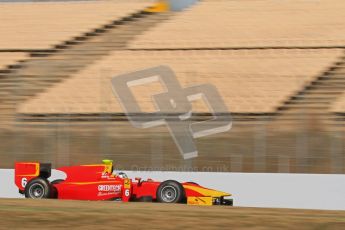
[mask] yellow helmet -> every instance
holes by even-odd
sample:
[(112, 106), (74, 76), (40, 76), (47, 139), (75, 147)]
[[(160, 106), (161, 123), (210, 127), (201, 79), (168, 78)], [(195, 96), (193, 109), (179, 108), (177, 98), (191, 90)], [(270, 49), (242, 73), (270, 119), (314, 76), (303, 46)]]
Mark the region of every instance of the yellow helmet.
[(108, 173), (112, 173), (113, 169), (113, 160), (106, 159), (101, 161), (103, 162), (101, 163), (105, 164), (106, 168), (105, 166), (105, 172)]

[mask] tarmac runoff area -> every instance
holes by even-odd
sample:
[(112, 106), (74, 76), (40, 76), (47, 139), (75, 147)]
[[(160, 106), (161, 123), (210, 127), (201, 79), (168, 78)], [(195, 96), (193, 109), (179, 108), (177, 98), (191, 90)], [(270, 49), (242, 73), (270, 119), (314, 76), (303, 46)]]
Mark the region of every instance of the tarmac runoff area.
[[(185, 181), (193, 181), (203, 186), (227, 192), (233, 194), (234, 206), (241, 207), (282, 208), (328, 210), (345, 210), (345, 175), (335, 174), (304, 174), (262, 173), (226, 173), (204, 172), (173, 172), (151, 171), (125, 171), (130, 178), (140, 177), (144, 180), (150, 178), (161, 181), (172, 179), (182, 182)], [(18, 189), (14, 183), (14, 170), (6, 169), (0, 169), (0, 198), (22, 198), (23, 196), (18, 193)], [(51, 180), (58, 179), (62, 179), (66, 177), (61, 171), (53, 170)]]
[(85, 230), (92, 229), (208, 229), (250, 229), (254, 230), (269, 229), (297, 229), (301, 230), (312, 229), (321, 229), (333, 230), (345, 229), (345, 211), (305, 210), (297, 209), (243, 208), (236, 207), (206, 206), (190, 206), (182, 204), (135, 203), (124, 203), (112, 201), (84, 201), (50, 200), (8, 199), (0, 199), (0, 229), (60, 229), (66, 227)]

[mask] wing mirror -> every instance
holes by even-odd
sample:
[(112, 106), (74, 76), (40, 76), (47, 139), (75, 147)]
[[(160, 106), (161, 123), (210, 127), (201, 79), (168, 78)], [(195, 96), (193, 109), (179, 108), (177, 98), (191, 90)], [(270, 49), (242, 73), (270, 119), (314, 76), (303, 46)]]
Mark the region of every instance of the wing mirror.
[(140, 177), (135, 177), (135, 180), (138, 181), (139, 184), (142, 178)]

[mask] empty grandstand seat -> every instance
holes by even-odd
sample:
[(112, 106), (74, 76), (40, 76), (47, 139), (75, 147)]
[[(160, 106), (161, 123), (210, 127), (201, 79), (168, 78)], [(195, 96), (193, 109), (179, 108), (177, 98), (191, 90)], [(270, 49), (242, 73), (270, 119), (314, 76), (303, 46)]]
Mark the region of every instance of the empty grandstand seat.
[[(117, 75), (160, 65), (168, 65), (174, 70), (179, 81), (183, 87), (198, 84), (211, 84), (217, 87), (231, 113), (274, 113), (279, 106), (292, 95), (303, 88), (307, 84), (321, 74), (342, 54), (341, 50), (315, 50), (311, 52), (307, 50), (263, 50), (259, 53), (255, 51), (221, 51), (116, 51), (63, 82), (58, 84), (20, 106), (18, 112), (22, 114), (45, 114), (58, 113), (62, 114), (117, 113), (123, 113), (121, 106), (113, 94), (111, 88), (110, 79)], [(146, 88), (136, 94), (139, 103), (145, 112), (151, 111), (153, 107), (148, 88), (152, 94), (161, 92), (161, 88), (150, 84)], [(210, 112), (199, 106), (200, 110), (194, 112)]]
[(21, 49), (25, 50), (50, 49), (64, 41), (69, 40), (98, 28), (115, 20), (118, 20), (131, 14), (142, 10), (151, 5), (152, 1), (146, 0), (142, 1), (130, 0), (128, 1), (116, 0), (112, 1), (52, 2), (44, 2), (12, 4), (13, 3), (0, 3), (0, 35), (0, 49), (6, 50)]
[(0, 52), (0, 70), (3, 69), (7, 68), (9, 65), (13, 65), (14, 64), (18, 61), (20, 61), (25, 59), (29, 56), (25, 53), (19, 52)]
[(191, 8), (181, 13), (175, 15), (172, 19), (161, 24), (149, 31), (143, 34), (129, 44), (132, 49), (155, 49), (208, 48), (261, 47), (287, 47), (344, 46), (345, 42), (345, 22), (344, 18), (345, 4), (344, 0), (319, 1), (316, 3), (312, 1), (274, 1), (270, 0), (258, 1), (228, 1), (201, 1)]
[(342, 96), (337, 99), (333, 104), (331, 108), (331, 112), (337, 113), (340, 114), (345, 115), (345, 93), (343, 93)]

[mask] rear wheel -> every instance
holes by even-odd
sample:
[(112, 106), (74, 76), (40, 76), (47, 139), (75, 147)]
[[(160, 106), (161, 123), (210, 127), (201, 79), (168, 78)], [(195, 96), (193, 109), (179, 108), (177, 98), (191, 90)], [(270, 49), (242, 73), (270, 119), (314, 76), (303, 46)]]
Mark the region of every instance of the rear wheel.
[(185, 196), (183, 187), (179, 182), (171, 180), (167, 180), (169, 181), (165, 181), (160, 184), (157, 190), (157, 200), (158, 202), (167, 203), (179, 203), (183, 200)]
[(46, 179), (38, 177), (32, 180), (26, 185), (24, 193), (26, 198), (37, 199), (51, 198), (50, 197), (51, 191), (51, 187), (49, 183)]

